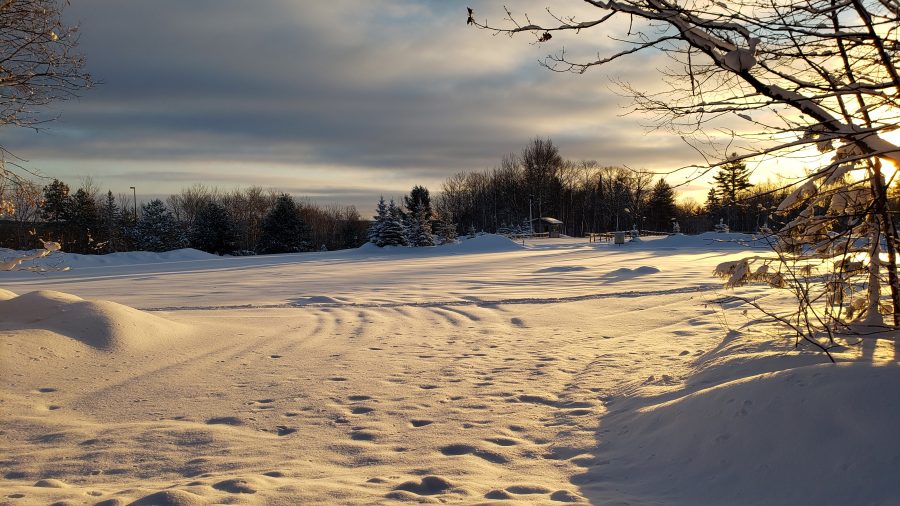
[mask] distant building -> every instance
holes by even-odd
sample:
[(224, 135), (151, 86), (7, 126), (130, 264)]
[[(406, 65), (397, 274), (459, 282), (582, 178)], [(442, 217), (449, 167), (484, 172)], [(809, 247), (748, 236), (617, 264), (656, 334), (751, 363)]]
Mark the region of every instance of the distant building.
[(549, 237), (554, 238), (560, 237), (560, 232), (563, 222), (557, 219), (550, 217), (541, 217), (533, 219), (531, 223), (534, 233), (549, 233)]

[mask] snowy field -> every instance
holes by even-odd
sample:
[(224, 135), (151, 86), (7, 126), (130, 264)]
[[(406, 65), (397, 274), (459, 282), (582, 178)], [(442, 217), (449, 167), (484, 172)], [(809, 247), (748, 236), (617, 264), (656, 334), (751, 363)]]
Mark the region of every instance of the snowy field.
[(715, 242), (721, 235), (652, 239), (620, 246), (562, 239), (515, 244), (498, 236), (485, 236), (451, 247), (383, 250), (368, 246), (353, 251), (227, 258), (186, 250), (165, 254), (133, 253), (94, 257), (64, 255), (47, 260), (73, 268), (65, 273), (0, 273), (0, 355), (0, 504), (218, 504), (559, 503), (658, 505), (787, 504), (900, 504), (900, 437), (900, 374), (892, 343), (873, 340), (838, 352), (839, 365), (830, 365), (823, 354), (796, 348), (783, 331), (759, 322), (733, 295), (760, 296), (773, 307), (785, 302), (781, 294), (758, 286), (726, 291), (710, 273), (719, 262), (741, 256), (753, 245)]

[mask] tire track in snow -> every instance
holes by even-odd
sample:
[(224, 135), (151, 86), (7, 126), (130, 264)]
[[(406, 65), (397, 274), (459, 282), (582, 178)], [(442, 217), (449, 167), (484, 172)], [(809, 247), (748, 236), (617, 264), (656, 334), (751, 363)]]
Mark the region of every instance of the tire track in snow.
[(142, 307), (137, 309), (144, 311), (194, 311), (227, 310), (280, 309), (325, 308), (371, 308), (442, 307), (488, 306), (523, 304), (539, 305), (576, 302), (614, 298), (632, 298), (694, 293), (721, 289), (722, 284), (703, 284), (695, 286), (660, 290), (614, 292), (594, 294), (588, 294), (565, 297), (535, 298), (511, 298), (491, 300), (483, 300), (477, 299), (467, 300), (434, 301), (412, 302), (329, 302), (315, 303), (297, 302), (266, 304), (253, 304), (189, 306)]

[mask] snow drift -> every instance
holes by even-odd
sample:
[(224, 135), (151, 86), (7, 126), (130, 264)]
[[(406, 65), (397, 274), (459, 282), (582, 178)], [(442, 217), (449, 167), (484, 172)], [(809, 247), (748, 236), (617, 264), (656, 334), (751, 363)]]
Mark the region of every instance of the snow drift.
[(0, 326), (1, 330), (44, 330), (73, 339), (93, 348), (106, 351), (156, 347), (186, 330), (185, 326), (123, 305), (108, 301), (88, 301), (74, 295), (48, 290), (32, 292), (19, 296), (5, 290), (0, 296)]
[[(60, 270), (66, 268), (84, 268), (152, 264), (213, 259), (222, 257), (190, 248), (185, 248), (164, 252), (152, 252), (142, 251), (122, 252), (97, 255), (86, 255), (56, 251), (51, 255), (24, 262), (21, 266), (40, 268), (51, 270)], [(32, 252), (4, 249), (0, 249), (0, 256), (7, 259), (19, 257)]]
[(594, 468), (583, 481), (613, 481), (630, 497), (646, 497), (646, 491), (654, 491), (663, 504), (772, 504), (775, 497), (778, 504), (900, 504), (900, 492), (894, 474), (885, 471), (900, 466), (900, 441), (894, 435), (900, 423), (900, 389), (887, 386), (900, 384), (900, 366), (877, 366), (861, 363), (808, 366), (750, 377), (709, 388), (666, 403), (616, 415), (617, 419), (606, 427), (611, 435), (600, 446), (602, 458), (611, 464)]

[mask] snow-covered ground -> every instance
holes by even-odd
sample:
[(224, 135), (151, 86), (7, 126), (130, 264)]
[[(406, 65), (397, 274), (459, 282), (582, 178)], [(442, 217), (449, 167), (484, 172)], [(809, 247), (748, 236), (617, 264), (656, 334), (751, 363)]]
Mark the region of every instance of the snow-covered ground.
[[(239, 504), (504, 503), (685, 504), (898, 504), (900, 487), (895, 478), (900, 461), (900, 374), (892, 343), (872, 340), (840, 352), (837, 367), (819, 353), (794, 349), (794, 341), (772, 326), (761, 324), (710, 275), (713, 267), (755, 245), (718, 242), (722, 235), (652, 239), (622, 246), (571, 239), (526, 241), (526, 246), (488, 235), (454, 246), (423, 249), (375, 249), (226, 259), (188, 250), (159, 255), (144, 253), (90, 257), (62, 255), (53, 260), (70, 272), (0, 273), (0, 325), (0, 504)], [(760, 287), (744, 287), (739, 294), (761, 296), (771, 305), (783, 304), (783, 295)]]

